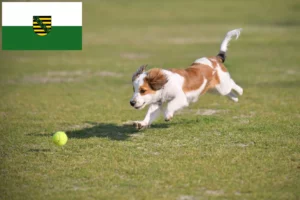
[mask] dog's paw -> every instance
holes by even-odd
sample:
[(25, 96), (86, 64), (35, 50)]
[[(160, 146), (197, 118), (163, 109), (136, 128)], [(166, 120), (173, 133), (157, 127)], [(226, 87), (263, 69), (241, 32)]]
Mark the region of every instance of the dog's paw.
[(150, 126), (149, 125), (143, 121), (134, 121), (133, 125), (134, 125), (136, 129), (141, 130), (146, 128)]
[(239, 95), (243, 95), (244, 92), (242, 87), (239, 93)]
[(173, 118), (173, 114), (167, 113), (165, 115), (165, 121), (169, 121)]
[(173, 117), (168, 117), (170, 118), (165, 118), (165, 120), (166, 122), (171, 121)]

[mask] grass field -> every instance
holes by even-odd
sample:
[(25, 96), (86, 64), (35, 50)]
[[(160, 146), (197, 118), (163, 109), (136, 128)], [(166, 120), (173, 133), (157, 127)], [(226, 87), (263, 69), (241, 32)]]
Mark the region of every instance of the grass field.
[[(141, 199), (170, 200), (229, 199), (300, 199), (300, 58), (299, 53), (300, 39), (300, 3), (295, 0), (258, 0), (246, 1), (230, 0), (226, 1), (218, 0), (203, 1), (159, 0), (104, 1), (100, 0), (83, 2), (83, 51), (56, 51), (0, 51), (0, 63), (0, 199)], [(198, 102), (178, 113), (171, 122), (166, 122), (161, 118), (153, 124), (152, 128), (137, 132), (134, 127), (122, 125), (128, 120), (143, 120), (146, 110), (136, 111), (128, 104), (132, 94), (131, 75), (140, 65), (148, 63), (149, 67), (180, 68), (186, 67), (199, 57), (217, 55), (221, 41), (228, 30), (242, 27), (243, 31), (239, 39), (230, 44), (226, 65), (235, 81), (245, 89), (239, 103), (233, 103), (225, 97), (213, 94), (208, 94), (200, 98)], [(69, 142), (63, 147), (54, 146), (50, 137), (59, 130), (68, 132)]]

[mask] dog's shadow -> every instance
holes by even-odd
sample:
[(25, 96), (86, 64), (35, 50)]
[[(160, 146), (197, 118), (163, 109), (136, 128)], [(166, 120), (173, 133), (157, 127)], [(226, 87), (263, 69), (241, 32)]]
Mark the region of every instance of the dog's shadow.
[[(112, 123), (102, 123), (92, 122), (88, 121), (83, 123), (84, 128), (72, 130), (69, 130), (65, 131), (68, 137), (69, 138), (73, 138), (82, 139), (94, 137), (105, 138), (107, 138), (111, 140), (125, 140), (129, 138), (134, 134), (138, 134), (143, 131), (148, 129), (141, 130), (137, 130), (134, 125), (135, 124), (130, 123), (126, 123), (122, 125), (120, 125)], [(54, 134), (52, 133), (43, 134), (39, 133), (31, 133), (26, 135), (31, 136), (51, 137)], [(162, 124), (158, 123), (158, 124), (153, 125), (152, 124), (150, 129), (160, 128), (168, 128), (170, 124)], [(33, 150), (31, 151), (35, 151), (37, 150)]]
[[(107, 138), (113, 140), (125, 140), (132, 136), (134, 134), (138, 134), (143, 130), (138, 130), (131, 124), (118, 125), (113, 123), (102, 123), (90, 122), (86, 122), (84, 123), (89, 125), (89, 127), (84, 128), (77, 130), (72, 130), (66, 131), (66, 135), (67, 134), (69, 138), (74, 138), (83, 139), (92, 137), (96, 137)], [(151, 126), (151, 128), (166, 128), (169, 126), (166, 124), (158, 124)]]

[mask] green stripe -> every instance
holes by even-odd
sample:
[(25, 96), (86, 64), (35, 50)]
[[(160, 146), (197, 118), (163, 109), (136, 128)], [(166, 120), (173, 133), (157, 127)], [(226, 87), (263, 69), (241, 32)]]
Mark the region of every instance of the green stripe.
[(2, 29), (2, 50), (82, 50), (82, 26), (70, 27), (52, 26), (50, 32), (45, 36), (39, 36), (35, 34), (33, 28), (28, 26), (12, 27), (14, 26), (3, 26)]

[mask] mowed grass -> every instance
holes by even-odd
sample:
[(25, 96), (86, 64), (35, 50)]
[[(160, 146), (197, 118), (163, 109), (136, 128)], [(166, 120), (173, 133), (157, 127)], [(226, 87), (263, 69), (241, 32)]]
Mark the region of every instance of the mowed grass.
[[(295, 0), (211, 1), (143, 1), (121, 1), (88, 1), (83, 3), (83, 51), (72, 52), (38, 51), (23, 52), (1, 51), (0, 82), (0, 199), (176, 199), (183, 200), (206, 199), (300, 199), (300, 58), (299, 53), (300, 39), (300, 4)], [(208, 94), (200, 98), (198, 102), (178, 113), (172, 121), (167, 123), (161, 117), (149, 130), (137, 131), (131, 126), (122, 125), (129, 120), (142, 120), (147, 110), (137, 111), (130, 107), (129, 102), (132, 94), (131, 75), (140, 65), (148, 63), (149, 67), (178, 68), (186, 67), (198, 57), (216, 55), (221, 42), (227, 31), (240, 27), (244, 29), (239, 39), (230, 43), (226, 65), (235, 81), (245, 89), (239, 103), (233, 103), (225, 97), (213, 94)], [(54, 146), (50, 137), (57, 131), (67, 131), (69, 142), (63, 147)]]

